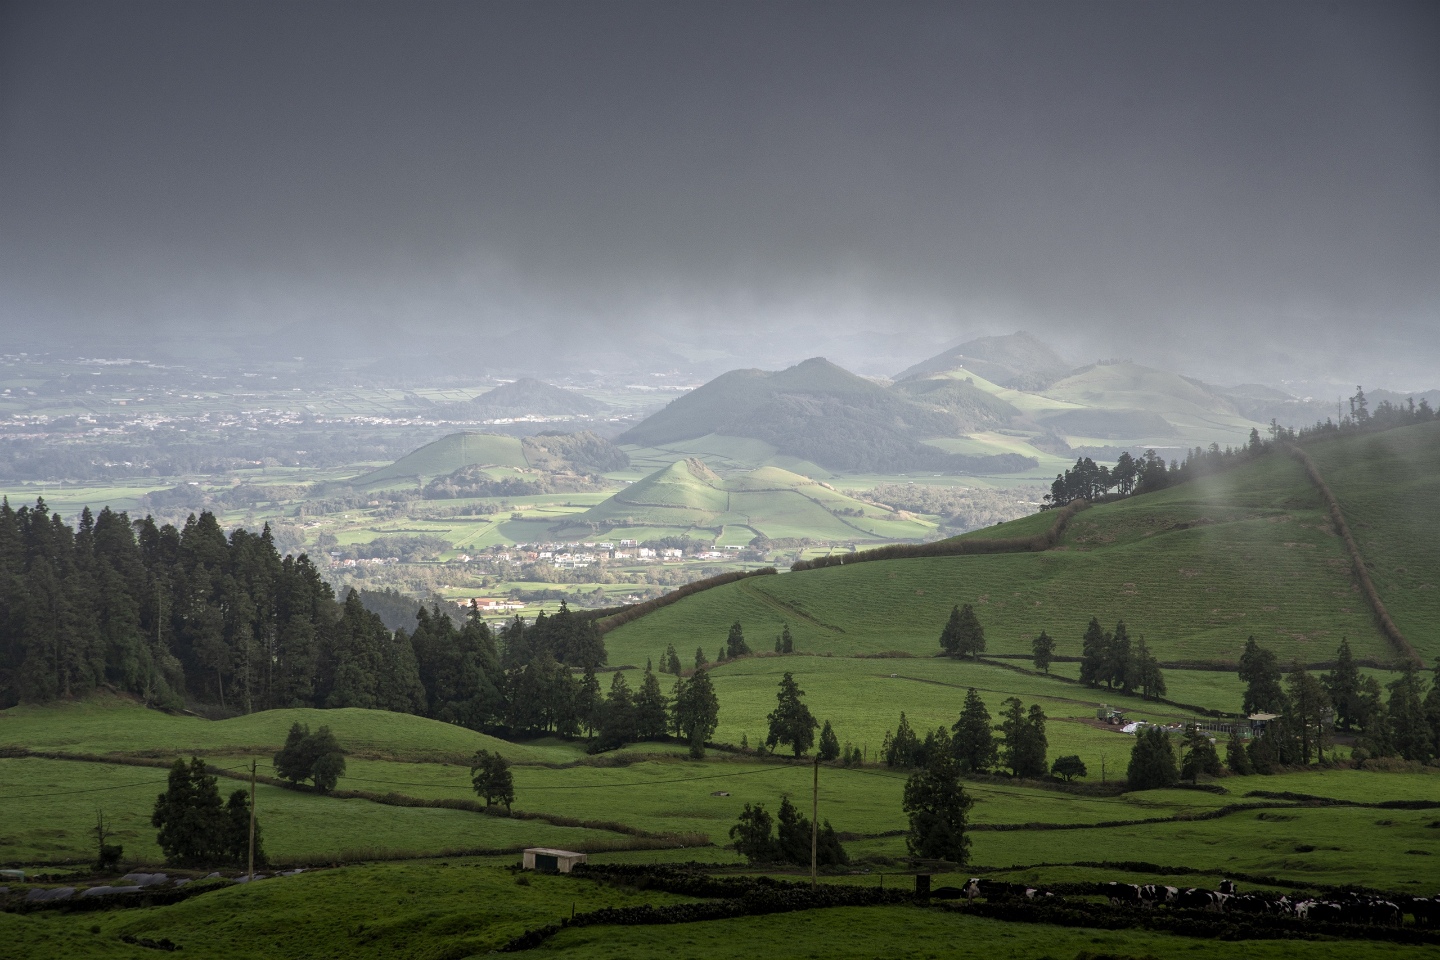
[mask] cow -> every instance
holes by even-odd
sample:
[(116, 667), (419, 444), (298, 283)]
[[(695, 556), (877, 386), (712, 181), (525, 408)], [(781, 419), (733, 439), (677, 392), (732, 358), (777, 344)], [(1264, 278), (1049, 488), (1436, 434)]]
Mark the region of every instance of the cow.
[(1440, 896), (1426, 898), (1416, 897), (1411, 897), (1406, 905), (1407, 912), (1413, 914), (1417, 926), (1428, 927), (1440, 924)]
[(1217, 889), (1218, 892), (1230, 895), (1236, 895), (1238, 891), (1235, 883), (1232, 880), (1226, 879), (1221, 881)]
[(1227, 894), (1191, 888), (1179, 892), (1175, 901), (1176, 906), (1181, 909), (1196, 909), (1219, 913), (1223, 912), (1225, 901), (1230, 898)]
[(1123, 884), (1112, 881), (1106, 885), (1106, 891), (1112, 906), (1137, 906), (1142, 903), (1141, 888), (1134, 884)]

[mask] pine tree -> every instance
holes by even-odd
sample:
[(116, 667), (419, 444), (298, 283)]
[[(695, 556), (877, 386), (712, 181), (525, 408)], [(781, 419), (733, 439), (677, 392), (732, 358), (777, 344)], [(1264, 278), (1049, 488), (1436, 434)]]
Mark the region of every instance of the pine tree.
[(699, 759), (704, 756), (704, 746), (718, 725), (719, 703), (707, 671), (698, 668), (688, 680), (677, 680), (673, 701), (673, 724), (677, 736), (689, 744), (691, 758)]
[(653, 672), (647, 668), (643, 676), (641, 686), (635, 699), (636, 735), (639, 740), (650, 741), (663, 739), (666, 733), (668, 716), (668, 703)]
[(673, 644), (667, 644), (666, 657), (665, 656), (666, 671), (671, 674), (678, 677), (682, 672), (682, 666)]
[(823, 762), (832, 762), (839, 758), (840, 752), (840, 744), (829, 720), (827, 718), (822, 727), (819, 740), (818, 753), (819, 759)]
[(971, 687), (967, 692), (959, 718), (953, 727), (953, 747), (962, 772), (983, 772), (995, 765), (997, 752), (994, 740), (992, 718), (975, 688)]
[(593, 737), (600, 727), (602, 714), (603, 701), (598, 680), (593, 667), (586, 667), (581, 683), (576, 695), (576, 714), (579, 725), (587, 735)]
[(1432, 757), (1432, 737), (1424, 705), (1424, 685), (1413, 665), (1407, 661), (1403, 664), (1401, 676), (1387, 685), (1390, 695), (1387, 706), (1390, 743), (1397, 754), (1405, 760), (1422, 763)]
[(984, 630), (979, 621), (971, 604), (967, 603), (961, 607), (953, 608), (949, 619), (941, 634), (940, 645), (947, 654), (954, 657), (962, 657), (969, 656), (976, 659), (985, 649)]
[(1299, 736), (1299, 761), (1304, 764), (1309, 764), (1313, 755), (1317, 760), (1329, 744), (1330, 734), (1328, 723), (1331, 705), (1324, 687), (1296, 660), (1287, 681), (1289, 709), (1285, 718)]
[(602, 751), (616, 749), (636, 739), (636, 719), (634, 702), (623, 672), (616, 670), (602, 710), (600, 734), (594, 749)]
[(178, 757), (170, 769), (166, 791), (158, 796), (152, 815), (152, 825), (158, 828), (157, 841), (168, 862), (174, 865), (204, 865), (224, 859), (227, 845), (226, 838), (228, 819), (223, 808), (215, 778), (207, 773), (204, 762), (193, 756), (189, 766)]
[(709, 662), (705, 655), (703, 648), (697, 647), (695, 652), (694, 669), (698, 671), (708, 666)]
[(959, 605), (952, 607), (952, 611), (941, 633), (939, 640), (940, 647), (945, 654), (952, 657), (959, 656), (961, 623)]
[(1047, 741), (1045, 733), (1045, 716), (1038, 704), (1032, 705), (1028, 713), (1019, 699), (1012, 697), (1003, 702), (1002, 727), (1005, 737), (1001, 751), (1002, 763), (1010, 769), (1013, 777), (1043, 777), (1047, 770), (1046, 763)]
[(1055, 648), (1055, 641), (1043, 630), (1032, 642), (1032, 661), (1036, 669), (1048, 674), (1053, 659)]
[(964, 865), (968, 857), (969, 839), (966, 833), (968, 817), (973, 801), (965, 792), (959, 780), (959, 768), (949, 742), (936, 743), (925, 767), (912, 775), (906, 782), (902, 809), (908, 816), (907, 848), (914, 857), (942, 860)]
[(1322, 676), (1321, 681), (1335, 710), (1335, 722), (1344, 730), (1350, 730), (1360, 721), (1360, 672), (1354, 661), (1348, 639), (1343, 638), (1337, 650), (1335, 665), (1331, 671)]
[(804, 691), (799, 688), (791, 672), (787, 671), (782, 676), (777, 694), (777, 708), (768, 715), (769, 727), (766, 742), (767, 748), (773, 750), (776, 745), (781, 743), (791, 746), (796, 757), (803, 756), (813, 745), (817, 723), (803, 701)]
[(782, 628), (780, 652), (783, 654), (790, 654), (794, 652), (794, 641), (787, 623), (782, 623)]
[(737, 620), (730, 627), (726, 643), (726, 659), (733, 659), (750, 654), (752, 652), (745, 641), (742, 626)]
[(1127, 782), (1130, 790), (1142, 790), (1171, 787), (1175, 786), (1179, 781), (1174, 752), (1169, 736), (1163, 728), (1152, 726), (1143, 729), (1137, 733), (1127, 771)]
[(778, 858), (778, 848), (773, 837), (773, 820), (761, 805), (746, 803), (737, 823), (730, 828), (729, 835), (734, 842), (735, 850), (751, 863), (764, 863), (775, 862)]
[(1247, 641), (1239, 663), (1239, 679), (1247, 685), (1243, 703), (1243, 710), (1247, 715), (1259, 713), (1282, 714), (1288, 709), (1281, 684), (1281, 674), (1275, 655), (1270, 651), (1260, 647), (1252, 635)]
[(1190, 780), (1192, 784), (1198, 782), (1198, 776), (1202, 773), (1212, 777), (1219, 776), (1223, 770), (1214, 744), (1208, 734), (1194, 723), (1187, 727), (1182, 745), (1181, 778)]
[(1082, 657), (1079, 678), (1081, 682), (1093, 688), (1106, 679), (1105, 675), (1107, 650), (1110, 639), (1101, 626), (1097, 618), (1092, 616), (1082, 641)]
[(1245, 744), (1237, 733), (1232, 731), (1227, 742), (1226, 753), (1226, 765), (1233, 774), (1240, 775), (1248, 775), (1254, 772), (1245, 748)]
[(893, 736), (887, 734), (881, 749), (881, 757), (888, 767), (908, 768), (915, 766), (920, 752), (920, 747), (918, 739), (907, 719), (906, 715), (902, 710), (897, 728)]
[(1135, 681), (1145, 700), (1158, 700), (1166, 694), (1167, 690), (1162, 670), (1157, 659), (1148, 647), (1142, 636), (1137, 643), (1133, 659), (1135, 667)]
[(1107, 684), (1111, 689), (1118, 685), (1128, 693), (1138, 682), (1138, 673), (1135, 668), (1131, 641), (1123, 620), (1118, 622), (1106, 645), (1104, 673)]

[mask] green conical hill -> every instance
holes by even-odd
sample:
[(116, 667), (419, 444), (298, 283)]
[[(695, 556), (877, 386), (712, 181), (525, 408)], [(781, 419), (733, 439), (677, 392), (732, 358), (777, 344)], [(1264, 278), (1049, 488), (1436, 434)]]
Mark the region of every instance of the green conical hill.
[(424, 477), (442, 476), (467, 466), (499, 466), (525, 468), (527, 464), (521, 440), (515, 437), (471, 432), (464, 432), (449, 435), (422, 447), (386, 466), (350, 481), (356, 486), (373, 487), (381, 484)]

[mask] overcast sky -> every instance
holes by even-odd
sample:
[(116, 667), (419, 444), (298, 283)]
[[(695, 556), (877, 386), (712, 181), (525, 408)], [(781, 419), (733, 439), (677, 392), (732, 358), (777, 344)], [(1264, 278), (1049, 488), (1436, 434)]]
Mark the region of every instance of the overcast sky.
[(1440, 4), (1379, 2), (744, 3), (140, 2), (0, 2), (0, 326), (8, 342), (111, 345), (113, 352), (195, 337), (270, 336), (277, 353), (454, 351), (456, 336), (481, 353), (492, 336), (515, 351), (658, 336), (687, 352), (775, 362), (823, 353), (871, 373), (893, 372), (960, 338), (1028, 328), (1079, 361), (1129, 355), (1221, 380), (1324, 374), (1402, 388), (1440, 384), (1440, 39)]

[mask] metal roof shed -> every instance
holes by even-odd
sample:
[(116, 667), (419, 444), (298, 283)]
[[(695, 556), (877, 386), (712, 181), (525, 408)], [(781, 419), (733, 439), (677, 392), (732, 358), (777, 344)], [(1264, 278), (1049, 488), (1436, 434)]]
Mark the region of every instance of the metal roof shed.
[(587, 854), (551, 848), (537, 848), (526, 848), (523, 852), (523, 869), (544, 872), (570, 873), (575, 864), (587, 863)]

